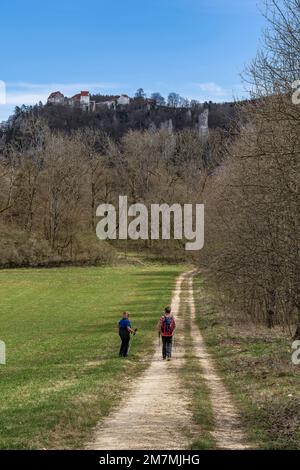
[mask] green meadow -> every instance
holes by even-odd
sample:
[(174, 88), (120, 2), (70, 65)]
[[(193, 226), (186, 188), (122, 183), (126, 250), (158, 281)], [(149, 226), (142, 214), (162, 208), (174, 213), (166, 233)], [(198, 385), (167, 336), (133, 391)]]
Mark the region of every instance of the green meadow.
[[(124, 393), (129, 393), (130, 385), (146, 367), (150, 359), (156, 332), (155, 326), (163, 307), (169, 303), (176, 276), (183, 270), (183, 266), (151, 264), (140, 266), (101, 267), (46, 269), (21, 269), (0, 271), (0, 340), (6, 341), (7, 365), (0, 365), (0, 449), (28, 449), (81, 448), (90, 435), (93, 427), (101, 417), (105, 416)], [(119, 341), (117, 325), (121, 312), (126, 309), (130, 311), (133, 326), (137, 326), (139, 330), (133, 342), (129, 359), (120, 359), (118, 355)]]

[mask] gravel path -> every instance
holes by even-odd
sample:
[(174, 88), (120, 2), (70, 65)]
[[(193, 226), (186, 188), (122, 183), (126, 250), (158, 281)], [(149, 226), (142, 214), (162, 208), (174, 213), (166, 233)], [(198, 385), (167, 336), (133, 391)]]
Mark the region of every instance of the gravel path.
[(157, 344), (154, 356), (150, 365), (127, 394), (119, 408), (115, 410), (96, 427), (92, 442), (87, 445), (87, 449), (98, 450), (182, 450), (189, 449), (191, 442), (199, 430), (193, 419), (188, 396), (182, 387), (182, 382), (180, 378), (180, 370), (184, 365), (183, 320), (180, 315), (180, 305), (183, 283), (187, 290), (186, 295), (190, 308), (191, 331), (193, 332), (193, 353), (199, 360), (209, 390), (216, 426), (213, 434), (218, 448), (229, 449), (243, 449), (247, 448), (244, 435), (241, 430), (238, 415), (230, 396), (223, 383), (216, 371), (212, 357), (208, 354), (201, 334), (196, 323), (196, 314), (193, 290), (193, 276), (197, 271), (190, 271), (178, 277), (172, 299), (171, 307), (177, 322), (176, 345), (171, 362), (161, 360), (161, 349)]

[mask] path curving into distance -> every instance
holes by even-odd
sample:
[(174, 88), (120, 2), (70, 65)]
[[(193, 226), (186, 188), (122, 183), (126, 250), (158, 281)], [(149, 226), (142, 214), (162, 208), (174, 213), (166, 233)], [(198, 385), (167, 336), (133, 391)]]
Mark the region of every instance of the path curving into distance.
[(211, 402), (216, 424), (213, 434), (218, 448), (231, 449), (242, 449), (247, 448), (244, 435), (240, 427), (238, 414), (222, 381), (218, 375), (214, 366), (213, 360), (207, 351), (202, 337), (195, 320), (196, 314), (193, 290), (193, 277), (197, 272), (193, 270), (183, 274), (177, 278), (175, 288), (173, 293), (171, 307), (177, 322), (176, 345), (171, 362), (161, 360), (161, 348), (157, 345), (150, 365), (128, 392), (120, 408), (114, 410), (96, 426), (92, 440), (87, 444), (86, 449), (97, 450), (184, 450), (191, 448), (191, 443), (199, 431), (199, 427), (194, 421), (190, 406), (188, 393), (184, 390), (181, 378), (181, 370), (184, 365), (183, 319), (180, 313), (180, 305), (184, 289), (190, 307), (190, 318), (193, 334), (193, 343), (194, 355), (198, 358), (203, 371), (203, 375), (210, 393)]

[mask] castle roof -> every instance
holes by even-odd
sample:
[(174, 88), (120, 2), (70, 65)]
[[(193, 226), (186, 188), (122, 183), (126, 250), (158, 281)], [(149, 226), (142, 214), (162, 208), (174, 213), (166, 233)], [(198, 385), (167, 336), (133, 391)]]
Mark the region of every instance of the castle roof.
[(89, 96), (90, 95), (89, 91), (82, 91), (79, 93), (74, 95), (71, 99), (71, 100), (78, 101), (79, 101), (81, 97), (85, 96)]
[(48, 99), (54, 98), (57, 97), (64, 97), (64, 95), (59, 91), (55, 91), (57, 92), (53, 92), (50, 94)]
[(80, 100), (81, 94), (79, 93), (77, 94), (75, 94), (72, 98), (71, 96), (71, 100)]

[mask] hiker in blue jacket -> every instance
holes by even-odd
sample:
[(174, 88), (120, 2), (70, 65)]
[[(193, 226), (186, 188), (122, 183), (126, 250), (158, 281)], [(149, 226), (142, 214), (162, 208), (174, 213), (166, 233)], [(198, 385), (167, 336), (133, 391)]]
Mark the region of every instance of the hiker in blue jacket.
[(128, 351), (130, 339), (130, 334), (131, 334), (135, 335), (137, 330), (138, 329), (132, 329), (130, 320), (129, 319), (129, 312), (124, 311), (123, 314), (122, 318), (119, 322), (118, 327), (119, 325), (119, 335), (121, 339), (121, 344), (119, 354), (120, 357), (127, 357), (128, 355)]

